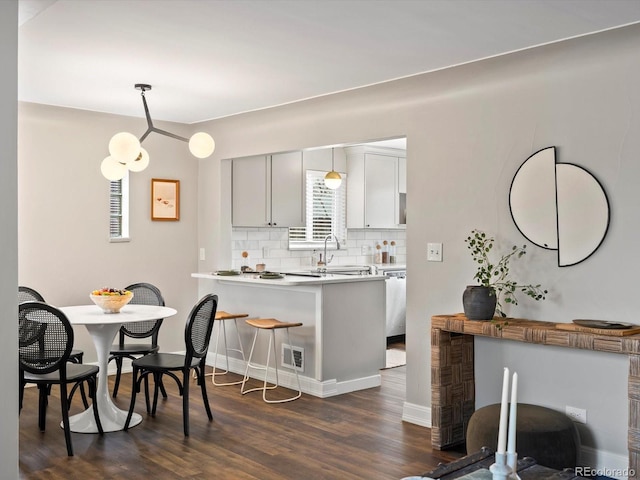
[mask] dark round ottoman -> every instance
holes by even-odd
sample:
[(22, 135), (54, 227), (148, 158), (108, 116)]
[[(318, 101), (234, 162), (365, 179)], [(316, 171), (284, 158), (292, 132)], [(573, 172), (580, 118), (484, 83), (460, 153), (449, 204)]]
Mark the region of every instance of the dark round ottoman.
[[(536, 460), (537, 464), (560, 470), (567, 468), (576, 468), (580, 445), (580, 438), (575, 424), (569, 417), (562, 413), (548, 408), (535, 405), (519, 403), (517, 411), (516, 434), (516, 450), (519, 458), (530, 457)], [(500, 403), (486, 406), (475, 411), (469, 421), (466, 437), (466, 446), (468, 454), (479, 450), (484, 446), (496, 450), (499, 425)]]

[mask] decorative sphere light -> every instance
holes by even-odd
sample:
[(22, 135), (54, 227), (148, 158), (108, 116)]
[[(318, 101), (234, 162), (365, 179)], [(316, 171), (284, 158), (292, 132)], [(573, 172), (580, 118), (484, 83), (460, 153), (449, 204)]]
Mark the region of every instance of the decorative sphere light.
[(338, 172), (332, 170), (325, 175), (324, 182), (326, 187), (330, 189), (334, 190), (339, 188), (342, 182), (342, 178)]
[(204, 132), (198, 132), (191, 136), (189, 143), (189, 150), (195, 157), (200, 158), (207, 158), (214, 152), (215, 148), (215, 142), (213, 138), (208, 134)]
[(128, 169), (126, 165), (119, 162), (112, 157), (108, 156), (102, 161), (100, 169), (104, 177), (111, 181), (116, 181), (122, 179), (126, 174)]
[(140, 152), (138, 156), (135, 160), (130, 162), (126, 165), (129, 170), (133, 172), (141, 172), (148, 167), (150, 158), (148, 152), (144, 148), (140, 147)]
[(116, 160), (121, 163), (128, 163), (135, 160), (138, 156), (140, 152), (140, 143), (136, 136), (127, 132), (121, 132), (114, 135), (111, 139), (108, 146), (110, 155)]

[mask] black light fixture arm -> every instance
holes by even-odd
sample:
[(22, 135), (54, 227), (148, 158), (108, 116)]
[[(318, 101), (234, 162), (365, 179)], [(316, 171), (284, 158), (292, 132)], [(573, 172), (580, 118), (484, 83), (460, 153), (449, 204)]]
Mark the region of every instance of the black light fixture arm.
[(141, 144), (149, 134), (153, 132), (160, 134), (179, 140), (189, 143), (189, 139), (186, 138), (155, 127), (154, 127), (149, 111), (145, 96), (145, 91), (152, 89), (151, 85), (145, 84), (135, 84), (135, 88), (141, 90), (141, 94), (146, 117), (147, 121), (148, 127), (144, 134), (139, 139)]

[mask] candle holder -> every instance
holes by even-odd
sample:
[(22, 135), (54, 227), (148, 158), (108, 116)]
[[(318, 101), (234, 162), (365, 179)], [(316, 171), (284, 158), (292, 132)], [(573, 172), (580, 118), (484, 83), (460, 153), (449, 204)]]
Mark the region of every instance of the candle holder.
[(508, 475), (510, 480), (521, 480), (517, 473), (517, 461), (518, 459), (517, 452), (506, 452), (506, 463), (512, 472)]
[(489, 470), (492, 474), (493, 480), (507, 480), (513, 472), (509, 465), (507, 465), (507, 457), (505, 453), (501, 453), (495, 452), (495, 463), (491, 465)]

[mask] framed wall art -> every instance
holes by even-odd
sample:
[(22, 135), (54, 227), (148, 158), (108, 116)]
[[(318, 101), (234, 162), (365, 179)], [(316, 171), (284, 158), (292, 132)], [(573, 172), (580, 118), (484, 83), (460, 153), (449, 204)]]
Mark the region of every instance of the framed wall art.
[(179, 180), (159, 179), (151, 179), (151, 219), (155, 221), (175, 221), (179, 220), (179, 197), (180, 195)]

